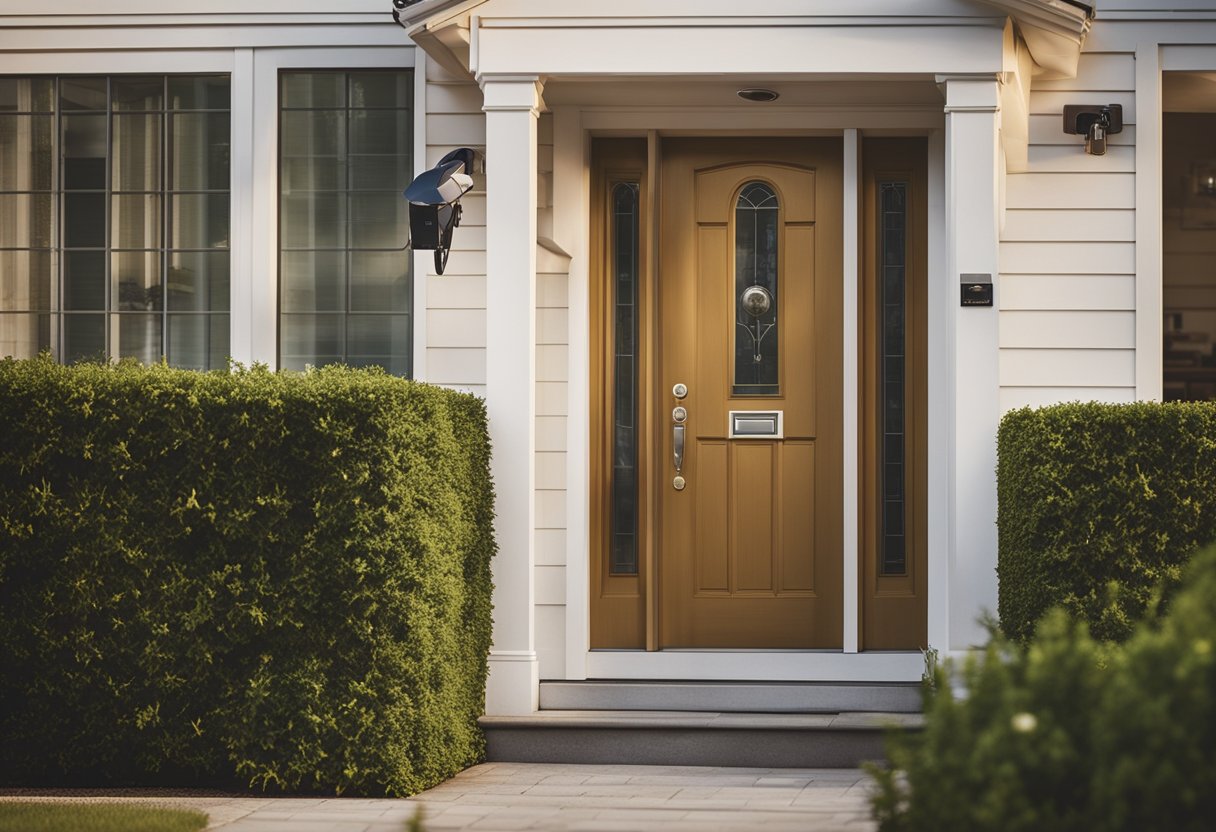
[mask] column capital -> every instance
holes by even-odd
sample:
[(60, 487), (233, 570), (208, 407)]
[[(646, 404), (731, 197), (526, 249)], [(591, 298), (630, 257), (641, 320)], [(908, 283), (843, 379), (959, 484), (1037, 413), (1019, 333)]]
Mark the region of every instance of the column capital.
[(945, 113), (960, 112), (994, 113), (1000, 111), (1000, 77), (995, 74), (981, 74), (967, 75), (935, 75), (936, 84), (941, 88), (946, 100), (944, 109)]
[(544, 81), (537, 75), (480, 75), (478, 80), (483, 93), (483, 111), (528, 111), (538, 116), (544, 105), (542, 96)]

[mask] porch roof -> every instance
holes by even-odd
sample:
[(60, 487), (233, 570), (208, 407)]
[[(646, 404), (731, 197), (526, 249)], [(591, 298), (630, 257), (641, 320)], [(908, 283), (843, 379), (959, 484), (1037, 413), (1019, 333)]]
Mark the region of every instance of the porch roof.
[[(1014, 22), (1036, 66), (1035, 76), (1046, 79), (1075, 76), (1081, 49), (1096, 13), (1095, 6), (1081, 0), (964, 0), (964, 4), (981, 4), (1002, 13)], [(392, 0), (394, 18), (429, 55), (450, 71), (462, 74), (470, 73), (470, 18), (478, 8), (493, 0)]]

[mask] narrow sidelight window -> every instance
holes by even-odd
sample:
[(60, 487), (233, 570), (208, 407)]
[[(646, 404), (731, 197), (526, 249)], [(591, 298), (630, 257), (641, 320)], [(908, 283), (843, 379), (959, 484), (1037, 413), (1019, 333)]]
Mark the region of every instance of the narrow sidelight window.
[(906, 520), (906, 382), (907, 360), (906, 337), (907, 295), (907, 183), (894, 181), (879, 181), (878, 254), (878, 282), (880, 323), (879, 370), (880, 434), (879, 465), (881, 494), (880, 575), (903, 575), (907, 569)]
[(292, 369), (337, 362), (358, 366), (379, 365), (396, 375), (410, 375), (412, 368), (412, 257), (402, 250), (407, 241), (406, 204), (401, 194), (412, 178), (412, 70), (292, 71), (280, 75), (280, 366)]
[(744, 186), (738, 198), (735, 211), (735, 349), (733, 394), (737, 396), (779, 395), (778, 366), (778, 227), (779, 207), (777, 195), (770, 186), (762, 182), (751, 182)]
[(612, 493), (611, 498), (611, 546), (610, 575), (635, 575), (638, 571), (637, 463), (638, 451), (637, 415), (639, 234), (639, 185), (635, 183), (619, 183), (612, 189), (611, 224), (611, 257), (614, 324)]
[(0, 316), (0, 354), (27, 357), (47, 348), (60, 359), (135, 357), (149, 363), (165, 358), (176, 366), (203, 369), (224, 366), (229, 352), (229, 77), (224, 75), (0, 77)]

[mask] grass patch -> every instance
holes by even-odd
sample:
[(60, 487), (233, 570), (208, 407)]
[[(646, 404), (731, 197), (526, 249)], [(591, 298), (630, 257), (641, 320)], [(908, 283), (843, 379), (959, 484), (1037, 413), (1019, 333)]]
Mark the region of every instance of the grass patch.
[(195, 832), (206, 827), (207, 817), (201, 812), (131, 804), (108, 803), (104, 804), (32, 802), (0, 802), (0, 832)]

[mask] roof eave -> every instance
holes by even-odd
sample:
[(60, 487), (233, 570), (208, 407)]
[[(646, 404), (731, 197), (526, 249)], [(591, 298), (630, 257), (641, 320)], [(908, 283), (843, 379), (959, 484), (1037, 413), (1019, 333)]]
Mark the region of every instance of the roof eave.
[(979, 0), (1003, 11), (1012, 18), (1039, 70), (1035, 75), (1041, 79), (1066, 78), (1075, 77), (1081, 50), (1095, 16), (1095, 9), (1092, 5), (1075, 0)]

